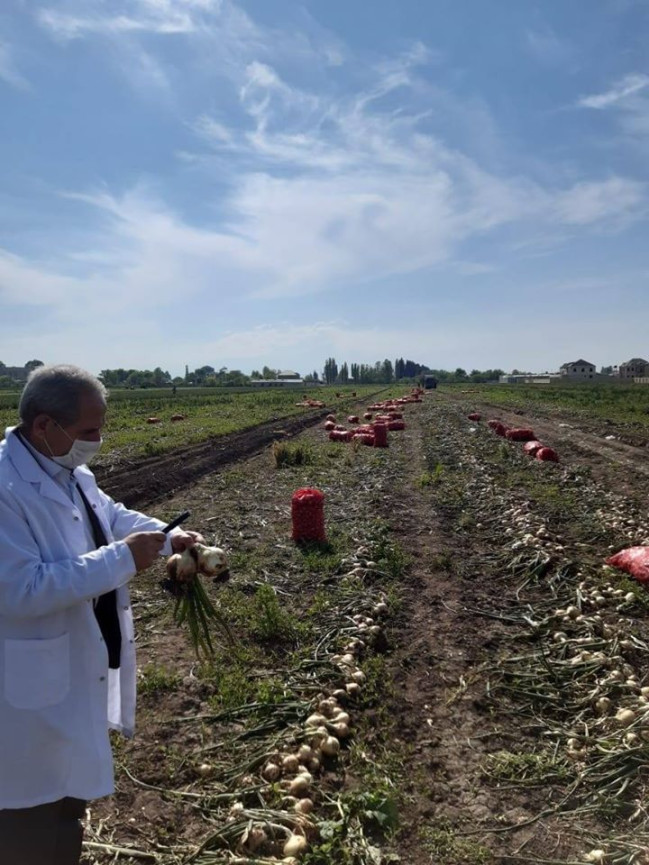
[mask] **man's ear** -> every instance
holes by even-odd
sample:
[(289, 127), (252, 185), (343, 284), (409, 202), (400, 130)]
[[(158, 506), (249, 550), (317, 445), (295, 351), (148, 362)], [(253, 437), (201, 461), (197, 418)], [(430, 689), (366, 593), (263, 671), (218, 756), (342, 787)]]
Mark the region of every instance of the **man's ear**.
[(44, 440), (47, 434), (48, 424), (50, 423), (51, 419), (49, 415), (43, 413), (36, 416), (29, 431), (30, 436), (39, 440)]

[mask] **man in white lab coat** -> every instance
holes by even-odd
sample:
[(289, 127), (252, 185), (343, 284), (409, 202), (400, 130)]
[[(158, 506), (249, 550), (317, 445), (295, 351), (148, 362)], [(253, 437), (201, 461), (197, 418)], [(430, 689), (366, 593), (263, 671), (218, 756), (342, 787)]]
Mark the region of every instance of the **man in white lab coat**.
[(80, 821), (87, 801), (114, 791), (109, 727), (130, 736), (134, 728), (136, 670), (133, 625), (127, 585), (136, 574), (150, 567), (159, 555), (182, 550), (202, 537), (177, 529), (168, 536), (161, 532), (162, 522), (119, 505), (99, 489), (87, 464), (99, 448), (106, 407), (106, 390), (96, 378), (75, 366), (37, 367), (26, 384), (19, 405), (20, 425), (7, 431), (0, 448), (0, 858), (1, 865), (77, 865), (81, 854), (82, 832)]

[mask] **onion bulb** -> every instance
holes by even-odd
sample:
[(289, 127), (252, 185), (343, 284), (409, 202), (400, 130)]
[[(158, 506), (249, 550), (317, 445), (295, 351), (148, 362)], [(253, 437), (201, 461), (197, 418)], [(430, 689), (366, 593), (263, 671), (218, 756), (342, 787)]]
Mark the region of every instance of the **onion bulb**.
[(293, 834), (286, 841), (283, 848), (283, 854), (286, 856), (299, 856), (307, 850), (308, 846), (307, 839), (302, 835)]
[(298, 750), (297, 756), (300, 762), (305, 762), (312, 758), (314, 755), (313, 749), (308, 745), (302, 744)]
[(312, 778), (310, 774), (305, 772), (297, 775), (289, 782), (289, 794), (301, 797), (306, 796), (310, 789)]
[(286, 772), (291, 773), (295, 773), (299, 770), (300, 766), (300, 762), (297, 756), (293, 754), (283, 756), (282, 763), (282, 769)]
[(190, 582), (196, 577), (198, 570), (198, 565), (196, 556), (191, 554), (191, 547), (181, 553), (172, 555), (167, 561), (167, 574), (171, 580), (179, 582)]
[(277, 764), (269, 762), (267, 763), (262, 772), (262, 776), (267, 780), (271, 782), (277, 781), (281, 776), (281, 768)]
[(250, 829), (246, 830), (241, 840), (242, 845), (251, 852), (255, 852), (263, 844), (267, 841), (267, 837), (266, 833), (262, 827), (253, 825)]
[(297, 801), (294, 806), (294, 810), (299, 813), (304, 814), (310, 813), (313, 809), (314, 805), (313, 801), (309, 798), (304, 798)]
[(611, 704), (611, 700), (606, 697), (602, 697), (597, 700), (595, 704), (595, 708), (598, 714), (605, 714), (610, 708)]
[(634, 722), (636, 717), (635, 713), (630, 709), (620, 709), (615, 716), (615, 721), (622, 726), (628, 726)]
[(228, 571), (228, 563), (227, 558), (223, 550), (217, 547), (209, 547), (197, 542), (194, 546), (198, 556), (198, 567), (201, 572), (207, 576), (218, 576)]
[(336, 756), (340, 751), (340, 743), (338, 739), (334, 736), (328, 736), (322, 743), (320, 747), (323, 753), (328, 756)]
[(335, 735), (342, 739), (348, 738), (350, 734), (349, 726), (344, 723), (337, 723), (332, 725)]

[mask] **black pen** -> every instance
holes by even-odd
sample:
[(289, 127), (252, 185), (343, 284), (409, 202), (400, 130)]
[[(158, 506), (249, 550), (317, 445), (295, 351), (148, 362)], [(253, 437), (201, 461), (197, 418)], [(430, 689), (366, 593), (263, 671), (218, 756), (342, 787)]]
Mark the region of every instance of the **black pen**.
[(170, 531), (178, 526), (183, 522), (190, 516), (191, 512), (188, 510), (183, 512), (173, 520), (166, 525), (160, 530), (165, 534), (170, 532)]

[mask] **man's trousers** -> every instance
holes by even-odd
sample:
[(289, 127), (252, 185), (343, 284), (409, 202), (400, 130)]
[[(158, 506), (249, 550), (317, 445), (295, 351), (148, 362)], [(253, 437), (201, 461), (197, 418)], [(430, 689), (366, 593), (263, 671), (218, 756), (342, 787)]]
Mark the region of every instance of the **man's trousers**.
[(81, 821), (85, 813), (86, 801), (67, 797), (58, 801), (30, 808), (16, 809), (0, 809), (0, 865), (78, 865), (81, 853), (83, 831)]

